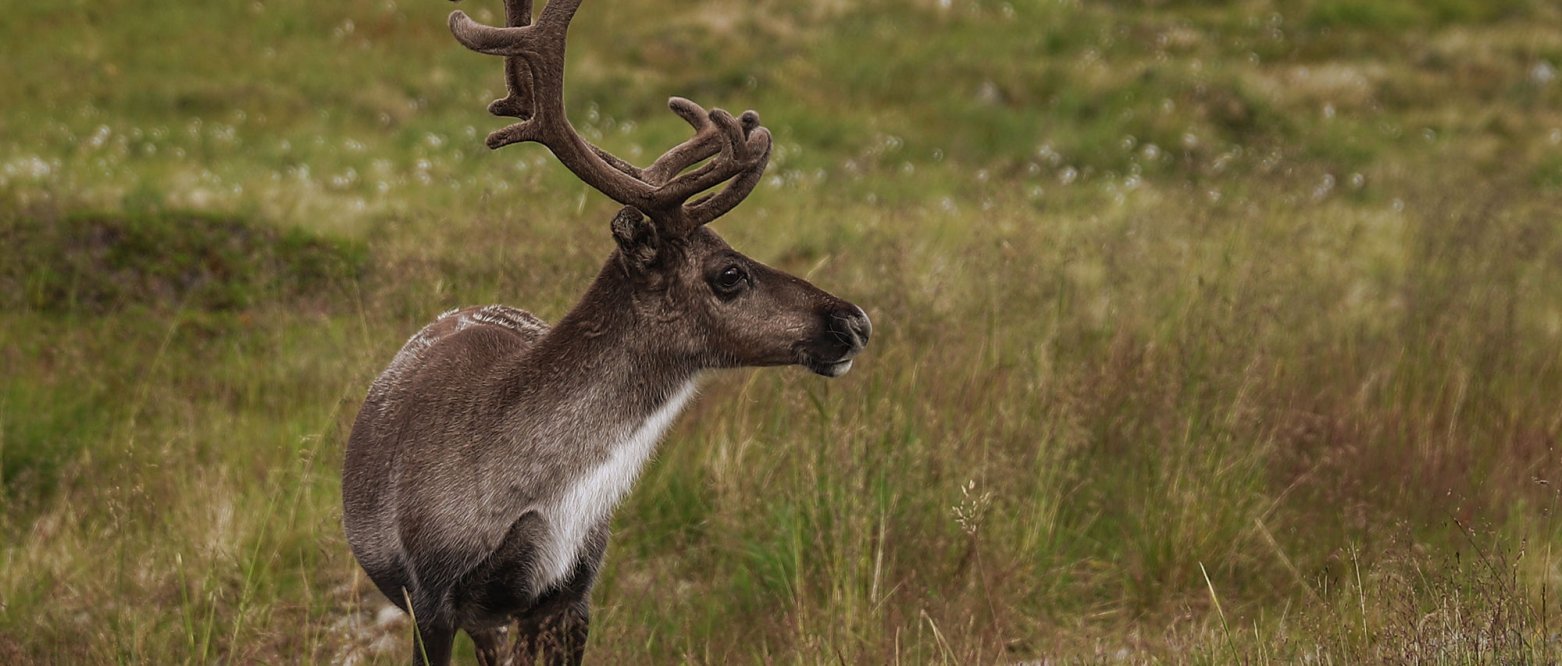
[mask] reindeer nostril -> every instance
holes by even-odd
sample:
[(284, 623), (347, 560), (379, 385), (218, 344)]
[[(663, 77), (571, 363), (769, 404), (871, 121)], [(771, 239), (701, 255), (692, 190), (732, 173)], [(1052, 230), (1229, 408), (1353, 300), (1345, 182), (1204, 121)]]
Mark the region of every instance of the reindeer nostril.
[(862, 345), (866, 345), (872, 333), (872, 325), (870, 320), (865, 313), (859, 308), (856, 309), (855, 317), (851, 318), (850, 323), (852, 330), (860, 340)]
[(865, 313), (859, 308), (851, 305), (836, 312), (831, 316), (831, 329), (840, 340), (848, 345), (854, 351), (859, 350), (865, 346), (872, 332), (872, 325)]

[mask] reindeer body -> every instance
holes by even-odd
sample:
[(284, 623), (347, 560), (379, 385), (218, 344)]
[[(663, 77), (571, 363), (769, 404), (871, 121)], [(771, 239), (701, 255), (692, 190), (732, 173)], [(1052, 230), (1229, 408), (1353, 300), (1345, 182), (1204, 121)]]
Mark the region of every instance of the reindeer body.
[[(637, 335), (631, 307), (600, 307), (568, 317), (552, 329), (531, 314), (502, 305), (449, 311), (410, 339), (372, 387), (354, 426), (343, 483), (344, 513), (349, 543), (371, 579), (391, 599), (415, 614), (479, 630), (507, 624), (514, 614), (535, 606), (549, 593), (574, 591), (583, 603), (605, 550), (611, 510), (628, 491), (659, 439), (694, 392), (697, 367), (651, 349)], [(609, 264), (584, 301), (604, 305), (624, 296)], [(506, 576), (478, 575), (484, 568), (505, 570)]]
[(564, 33), (581, 0), (552, 0), (532, 26), (530, 0), (506, 0), (507, 28), (486, 27), (455, 11), (450, 25), (458, 40), (476, 51), (505, 56), (508, 96), (490, 105), (490, 111), (523, 119), (488, 136), (490, 148), (529, 140), (545, 144), (576, 176), (624, 205), (610, 226), (617, 248), (582, 298), (554, 328), (524, 311), (497, 305), (449, 311), (410, 339), (371, 387), (350, 436), (343, 473), (343, 516), (348, 542), (365, 572), (391, 601), (412, 615), (417, 629), (414, 663), (447, 664), (456, 630), (472, 635), (482, 664), (500, 664), (504, 627), (517, 626), (512, 656), (520, 662), (580, 663), (587, 635), (589, 594), (606, 549), (611, 515), (696, 387), (699, 373), (718, 368), (800, 365), (829, 378), (846, 374), (872, 330), (864, 311), (802, 280), (742, 256), (705, 225), (735, 207), (758, 183), (771, 151), (771, 137), (751, 110), (738, 117), (673, 97), (668, 107), (693, 126), (696, 133), (642, 170), (589, 144), (569, 124), (562, 107)]

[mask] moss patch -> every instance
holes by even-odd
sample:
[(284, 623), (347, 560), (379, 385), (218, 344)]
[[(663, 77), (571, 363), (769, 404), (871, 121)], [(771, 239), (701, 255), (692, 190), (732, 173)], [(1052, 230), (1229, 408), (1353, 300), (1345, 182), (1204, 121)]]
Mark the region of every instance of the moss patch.
[(219, 311), (243, 309), (266, 302), (308, 300), (360, 276), (367, 264), (367, 251), (358, 244), (317, 236), (298, 229), (276, 229), (238, 216), (174, 211), (145, 213), (99, 213), (20, 217), (0, 224), (0, 305), (39, 311), (101, 313), (134, 305)]

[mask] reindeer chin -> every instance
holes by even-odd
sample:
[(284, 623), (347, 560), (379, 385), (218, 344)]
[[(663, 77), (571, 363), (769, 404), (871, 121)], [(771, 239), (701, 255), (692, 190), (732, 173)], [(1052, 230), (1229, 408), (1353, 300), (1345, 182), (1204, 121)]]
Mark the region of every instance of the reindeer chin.
[(849, 372), (853, 365), (852, 359), (832, 363), (812, 362), (807, 363), (806, 366), (809, 370), (819, 375), (830, 378), (837, 378), (843, 376)]

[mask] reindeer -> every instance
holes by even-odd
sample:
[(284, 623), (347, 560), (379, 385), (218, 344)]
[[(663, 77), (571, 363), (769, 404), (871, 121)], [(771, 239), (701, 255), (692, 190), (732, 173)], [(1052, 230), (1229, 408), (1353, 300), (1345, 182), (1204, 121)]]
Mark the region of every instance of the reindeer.
[(506, 0), (507, 27), (485, 26), (456, 10), (448, 23), (458, 42), (475, 51), (504, 57), (507, 96), (490, 104), (489, 112), (521, 120), (487, 136), (490, 149), (527, 141), (541, 143), (580, 179), (623, 206), (609, 224), (616, 248), (578, 303), (553, 327), (524, 311), (500, 305), (451, 310), (411, 337), (370, 389), (349, 438), (343, 475), (343, 514), (347, 539), (358, 562), (384, 595), (414, 618), (414, 664), (447, 664), (457, 629), (472, 636), (481, 664), (501, 664), (508, 628), (516, 629), (510, 652), (516, 663), (580, 663), (589, 627), (588, 598), (608, 544), (611, 515), (707, 370), (797, 364), (830, 378), (844, 375), (869, 338), (872, 326), (861, 308), (736, 252), (706, 226), (741, 202), (759, 182), (770, 155), (771, 137), (752, 110), (737, 117), (674, 97), (668, 107), (695, 129), (694, 135), (640, 169), (588, 143), (568, 122), (563, 103), (565, 32), (581, 0), (551, 0), (532, 23), (531, 0)]

